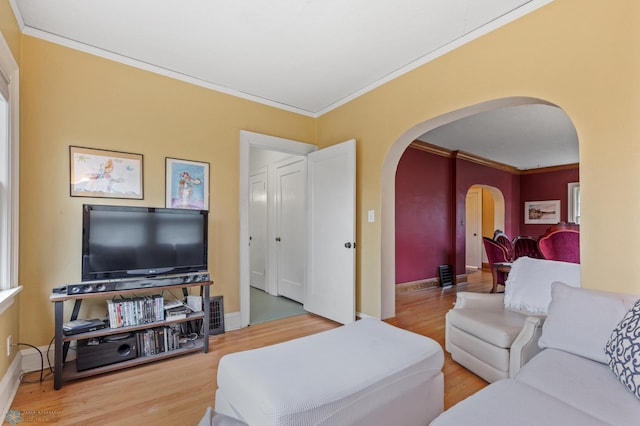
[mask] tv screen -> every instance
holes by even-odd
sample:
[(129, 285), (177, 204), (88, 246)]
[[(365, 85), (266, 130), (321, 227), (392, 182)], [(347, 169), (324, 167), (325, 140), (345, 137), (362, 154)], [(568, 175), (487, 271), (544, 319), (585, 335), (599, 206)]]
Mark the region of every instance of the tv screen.
[(176, 209), (118, 206), (83, 205), (82, 274), (82, 281), (96, 280), (151, 277), (184, 273), (207, 271), (208, 212), (203, 210)]

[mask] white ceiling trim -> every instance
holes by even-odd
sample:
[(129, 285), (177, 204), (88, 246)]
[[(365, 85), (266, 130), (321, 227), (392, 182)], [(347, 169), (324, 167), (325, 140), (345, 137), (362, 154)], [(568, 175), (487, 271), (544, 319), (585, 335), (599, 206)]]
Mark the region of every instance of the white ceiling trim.
[(392, 80), (417, 68), (469, 42), (482, 36), (519, 18), (549, 3), (554, 0), (533, 0), (477, 29), (472, 31), (453, 41), (404, 66), (373, 83), (365, 87), (317, 112), (303, 109), (219, 85), (169, 69), (144, 62), (122, 55), (26, 26), (18, 8), (15, 0), (9, 0), (22, 33), (46, 41), (90, 54), (188, 83), (272, 107), (310, 117), (317, 118), (371, 91)]

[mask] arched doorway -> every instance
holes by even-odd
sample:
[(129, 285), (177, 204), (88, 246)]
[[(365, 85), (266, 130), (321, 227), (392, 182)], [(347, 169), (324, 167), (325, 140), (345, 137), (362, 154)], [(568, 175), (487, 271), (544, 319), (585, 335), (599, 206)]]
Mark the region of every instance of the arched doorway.
[(390, 148), (384, 161), (381, 176), (381, 308), (382, 319), (395, 316), (395, 195), (395, 175), (400, 158), (409, 144), (425, 133), (444, 125), (479, 113), (496, 109), (534, 104), (556, 106), (548, 102), (540, 99), (527, 97), (512, 97), (485, 102), (451, 112), (425, 121), (414, 126), (401, 135)]
[(469, 268), (482, 268), (482, 263), (486, 263), (486, 258), (482, 241), (482, 236), (491, 237), (496, 229), (505, 230), (505, 201), (503, 193), (497, 188), (488, 185), (478, 184), (473, 184), (467, 192), (465, 208), (466, 223), (465, 254), (465, 265)]

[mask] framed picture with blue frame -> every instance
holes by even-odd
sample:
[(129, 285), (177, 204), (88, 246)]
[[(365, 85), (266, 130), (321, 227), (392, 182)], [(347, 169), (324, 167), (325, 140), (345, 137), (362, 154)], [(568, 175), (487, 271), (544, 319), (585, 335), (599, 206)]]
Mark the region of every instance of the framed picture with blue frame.
[(166, 181), (165, 204), (166, 208), (196, 209), (199, 210), (209, 210), (209, 163), (172, 158), (166, 157)]

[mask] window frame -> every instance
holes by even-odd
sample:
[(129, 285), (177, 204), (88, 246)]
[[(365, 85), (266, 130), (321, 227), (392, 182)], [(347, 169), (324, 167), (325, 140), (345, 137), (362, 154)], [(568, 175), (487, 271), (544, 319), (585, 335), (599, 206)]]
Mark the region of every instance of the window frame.
[(19, 249), (19, 222), (19, 119), (19, 68), (4, 38), (0, 32), (0, 77), (3, 90), (8, 96), (8, 121), (9, 129), (5, 146), (0, 147), (3, 151), (1, 158), (3, 162), (2, 168), (6, 167), (3, 179), (6, 184), (0, 200), (1, 217), (0, 224), (1, 228), (0, 234), (0, 314), (12, 303), (14, 297), (22, 288), (18, 283)]
[(572, 182), (568, 184), (568, 209), (567, 222), (570, 222), (578, 224), (580, 223), (580, 182)]

